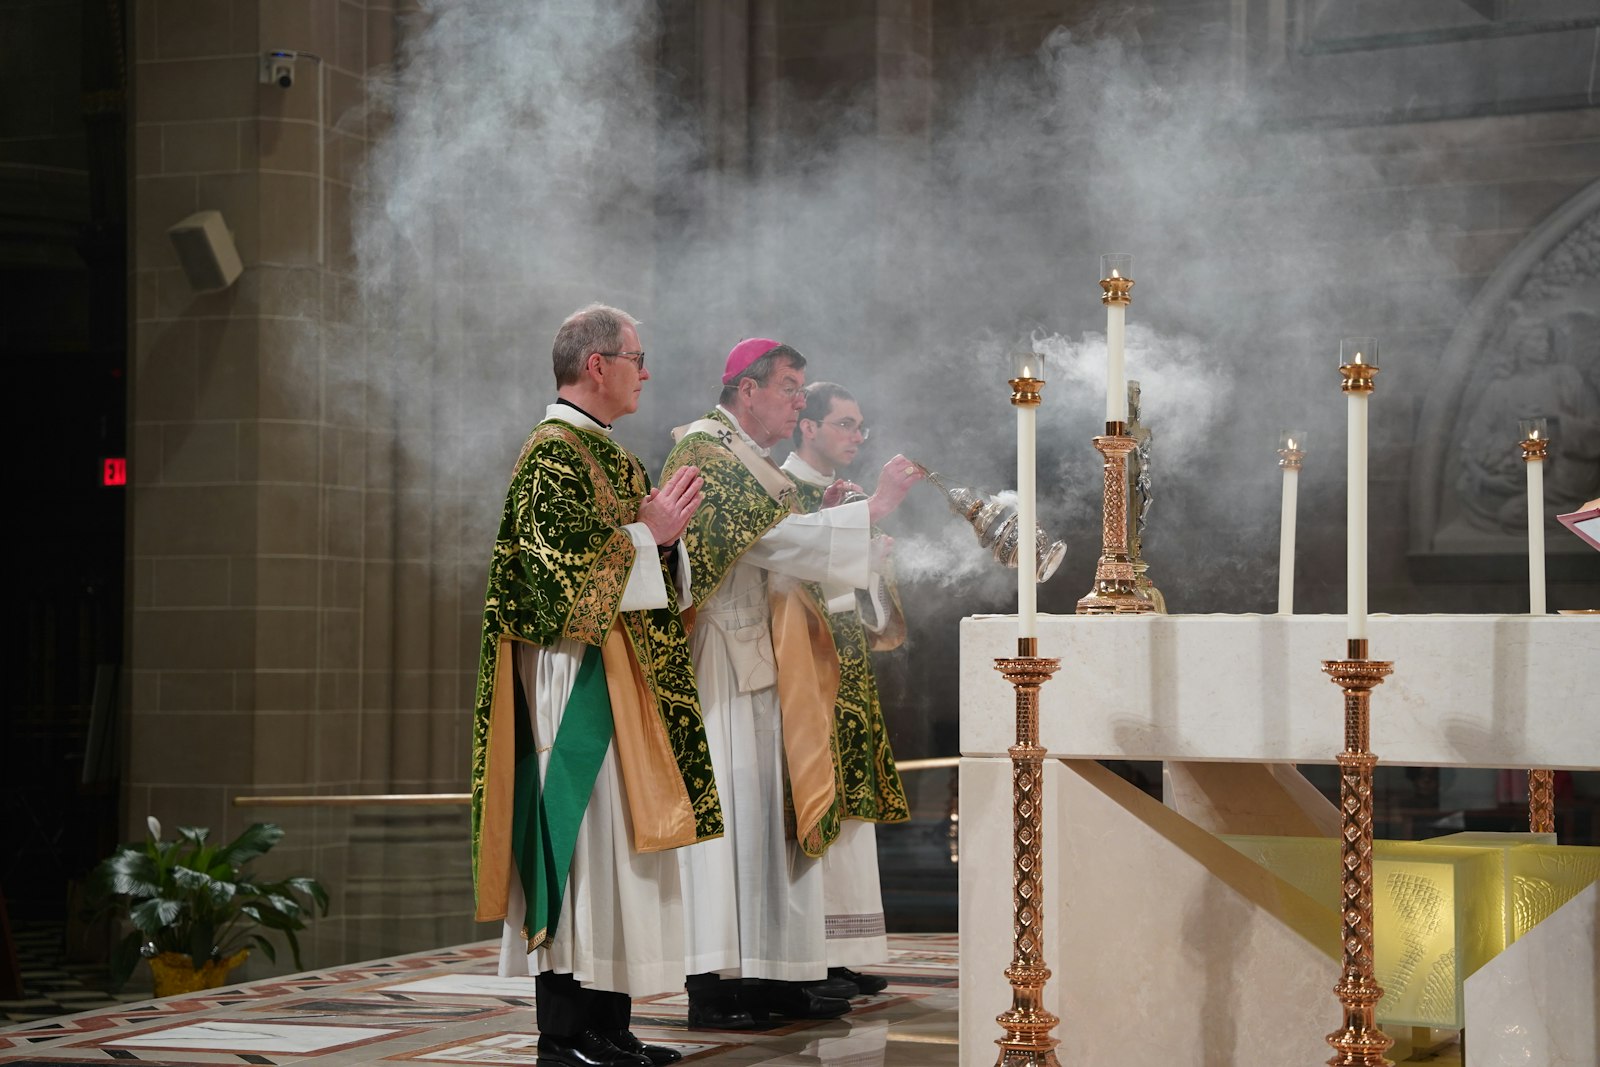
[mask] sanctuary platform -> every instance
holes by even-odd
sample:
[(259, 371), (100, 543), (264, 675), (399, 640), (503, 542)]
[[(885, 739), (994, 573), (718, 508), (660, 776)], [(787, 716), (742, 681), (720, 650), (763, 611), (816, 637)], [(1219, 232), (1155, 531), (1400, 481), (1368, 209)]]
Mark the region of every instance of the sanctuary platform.
[[(186, 1067), (251, 1064), (338, 1067), (385, 1063), (508, 1065), (530, 1067), (538, 1061), (532, 978), (496, 977), (497, 940), (467, 945), (59, 1017), (0, 1031), (0, 1064), (101, 1064), (111, 1060)], [(871, 971), (889, 978), (889, 987), (877, 996), (857, 998), (849, 1015), (837, 1020), (793, 1024), (761, 1033), (695, 1032), (686, 1028), (687, 1001), (682, 993), (635, 1000), (634, 1031), (643, 1041), (677, 1047), (695, 1067), (748, 1067), (809, 1064), (831, 1067), (947, 1067), (956, 1063), (957, 956), (955, 935), (922, 934), (890, 936), (891, 961)]]

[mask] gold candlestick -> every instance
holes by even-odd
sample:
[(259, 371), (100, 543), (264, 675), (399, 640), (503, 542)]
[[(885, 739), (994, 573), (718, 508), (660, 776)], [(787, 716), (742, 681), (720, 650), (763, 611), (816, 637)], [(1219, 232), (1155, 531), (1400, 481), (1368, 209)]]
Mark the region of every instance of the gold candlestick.
[(1103, 483), (1102, 554), (1098, 561), (1094, 585), (1089, 594), (1077, 602), (1077, 614), (1133, 614), (1154, 612), (1155, 608), (1150, 598), (1138, 590), (1136, 573), (1128, 551), (1126, 456), (1136, 448), (1135, 439), (1127, 434), (1125, 422), (1107, 422), (1105, 435), (1093, 438), (1094, 447), (1104, 455)]
[(1390, 1067), (1384, 1054), (1394, 1041), (1375, 1024), (1375, 1010), (1384, 993), (1375, 976), (1373, 953), (1373, 840), (1372, 781), (1378, 757), (1370, 751), (1370, 692), (1394, 671), (1392, 661), (1369, 661), (1366, 639), (1349, 639), (1346, 659), (1325, 661), (1321, 667), (1344, 692), (1344, 749), (1336, 756), (1340, 771), (1341, 845), (1341, 918), (1342, 972), (1334, 990), (1343, 1007), (1344, 1025), (1326, 1038), (1337, 1054), (1327, 1062), (1332, 1067)]
[(1016, 744), (1009, 749), (1013, 776), (1013, 959), (1005, 974), (1012, 988), (1012, 1008), (996, 1017), (1005, 1034), (995, 1042), (1001, 1047), (996, 1067), (1060, 1067), (1054, 1050), (1058, 1043), (1052, 1032), (1059, 1019), (1042, 1007), (1042, 992), (1051, 975), (1043, 954), (1044, 891), (1042, 861), (1043, 758), (1046, 750), (1039, 743), (1038, 706), (1039, 689), (1059, 667), (1060, 660), (1037, 657), (1037, 638), (1018, 638), (1018, 657), (996, 659), (996, 668), (1015, 689)]
[[(1548, 769), (1529, 769), (1528, 776), (1529, 831), (1537, 833), (1555, 833), (1554, 813), (1553, 771)], [(1521, 420), (1522, 439), (1518, 442), (1524, 464), (1542, 464), (1548, 457), (1549, 436), (1545, 419), (1537, 417)], [(1542, 551), (1542, 538), (1538, 544), (1530, 543), (1530, 568), (1537, 566), (1539, 573), (1537, 580), (1530, 576), (1531, 610), (1538, 615), (1545, 611), (1541, 560), (1534, 560), (1533, 553)], [(1542, 490), (1535, 499), (1530, 482), (1529, 517), (1530, 534), (1542, 520)], [(1542, 477), (1538, 484), (1542, 487)]]

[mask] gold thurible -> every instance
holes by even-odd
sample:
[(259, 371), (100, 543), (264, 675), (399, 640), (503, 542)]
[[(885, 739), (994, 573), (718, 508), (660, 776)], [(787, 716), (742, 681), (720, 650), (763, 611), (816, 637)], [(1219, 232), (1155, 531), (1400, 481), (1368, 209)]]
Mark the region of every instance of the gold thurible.
[(1394, 671), (1392, 662), (1369, 660), (1367, 639), (1349, 639), (1346, 659), (1324, 661), (1322, 667), (1344, 695), (1344, 749), (1336, 756), (1340, 774), (1341, 851), (1341, 921), (1342, 971), (1334, 990), (1343, 1008), (1343, 1026), (1326, 1037), (1335, 1052), (1329, 1067), (1390, 1067), (1384, 1055), (1394, 1041), (1376, 1025), (1375, 1010), (1384, 993), (1375, 976), (1373, 948), (1373, 771), (1379, 759), (1370, 749), (1370, 692)]
[(1043, 761), (1046, 750), (1039, 744), (1039, 689), (1059, 669), (1060, 659), (1037, 657), (1037, 638), (1018, 638), (1018, 656), (996, 659), (996, 668), (1015, 689), (1016, 744), (1008, 750), (1012, 763), (1013, 802), (1013, 958), (1005, 973), (1012, 990), (1012, 1007), (995, 1018), (1005, 1032), (996, 1042), (1000, 1049), (996, 1067), (1059, 1067), (1053, 1030), (1060, 1019), (1042, 1006), (1043, 990), (1051, 975), (1043, 953), (1044, 894), (1042, 857)]

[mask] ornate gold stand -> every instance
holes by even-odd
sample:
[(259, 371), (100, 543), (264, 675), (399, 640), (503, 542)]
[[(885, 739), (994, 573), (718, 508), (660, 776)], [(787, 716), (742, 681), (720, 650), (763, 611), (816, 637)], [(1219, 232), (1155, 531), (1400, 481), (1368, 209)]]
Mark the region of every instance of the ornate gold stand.
[(1106, 435), (1093, 438), (1094, 447), (1104, 455), (1102, 554), (1098, 561), (1094, 586), (1088, 595), (1078, 601), (1076, 609), (1077, 614), (1130, 614), (1155, 612), (1155, 605), (1137, 588), (1137, 577), (1128, 549), (1126, 459), (1137, 445), (1122, 422), (1106, 422)]
[(1005, 1034), (995, 1042), (1001, 1047), (996, 1067), (1031, 1065), (1060, 1066), (1054, 1051), (1058, 1043), (1052, 1032), (1059, 1019), (1042, 1007), (1042, 992), (1052, 973), (1045, 964), (1042, 942), (1043, 924), (1042, 822), (1043, 796), (1042, 762), (1046, 750), (1039, 745), (1039, 689), (1059, 667), (1060, 660), (1037, 657), (1037, 638), (1018, 639), (1018, 657), (996, 659), (996, 668), (1015, 689), (1016, 744), (1009, 749), (1013, 767), (1013, 907), (1013, 959), (1005, 974), (1012, 988), (1012, 1008), (996, 1017)]
[(1528, 776), (1529, 831), (1536, 833), (1555, 833), (1553, 769), (1529, 769)]
[(1332, 1067), (1389, 1067), (1384, 1054), (1394, 1041), (1375, 1024), (1375, 1009), (1384, 992), (1375, 979), (1373, 955), (1373, 770), (1379, 759), (1370, 750), (1370, 692), (1394, 671), (1392, 662), (1368, 660), (1366, 639), (1352, 639), (1347, 641), (1347, 659), (1323, 661), (1323, 669), (1344, 692), (1344, 749), (1337, 757), (1340, 773), (1341, 844), (1341, 939), (1343, 962), (1341, 977), (1334, 990), (1343, 1006), (1344, 1026), (1326, 1037), (1337, 1054), (1327, 1062)]

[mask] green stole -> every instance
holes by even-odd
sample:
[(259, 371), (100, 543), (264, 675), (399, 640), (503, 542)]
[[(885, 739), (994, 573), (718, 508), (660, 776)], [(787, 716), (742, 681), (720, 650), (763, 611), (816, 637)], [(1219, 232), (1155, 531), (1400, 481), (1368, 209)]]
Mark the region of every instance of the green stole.
[(538, 751), (522, 684), (515, 686), (515, 799), (512, 829), (512, 850), (527, 906), (525, 930), (555, 932), (580, 825), (613, 735), (611, 708), (599, 647), (589, 646), (585, 652), (574, 687), (567, 701), (551, 750), (541, 787)]

